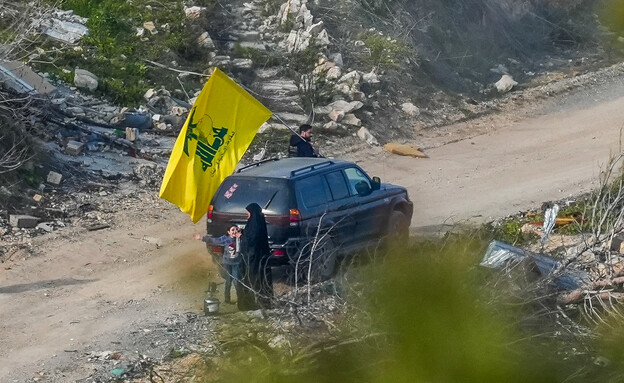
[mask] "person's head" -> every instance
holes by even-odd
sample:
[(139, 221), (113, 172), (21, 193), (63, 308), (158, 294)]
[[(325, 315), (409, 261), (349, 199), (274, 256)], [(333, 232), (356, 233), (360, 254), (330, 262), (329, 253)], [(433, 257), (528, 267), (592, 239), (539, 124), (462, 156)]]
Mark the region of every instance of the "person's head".
[(248, 217), (250, 217), (256, 215), (262, 215), (262, 208), (256, 203), (250, 203), (246, 208), (246, 209), (248, 212)]
[(300, 136), (307, 140), (309, 140), (312, 136), (312, 126), (308, 124), (304, 124), (299, 127), (299, 132)]
[(227, 233), (231, 238), (235, 238), (240, 231), (240, 230), (237, 226), (233, 225), (228, 229)]

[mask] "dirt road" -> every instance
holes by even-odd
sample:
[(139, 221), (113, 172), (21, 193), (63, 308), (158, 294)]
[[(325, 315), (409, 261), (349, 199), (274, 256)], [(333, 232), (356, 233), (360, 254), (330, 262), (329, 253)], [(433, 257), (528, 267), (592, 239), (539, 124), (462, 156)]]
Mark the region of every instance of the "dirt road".
[(441, 128), (416, 142), (426, 148), (427, 159), (417, 159), (389, 154), (380, 150), (373, 152), (361, 151), (349, 157), (359, 163), (372, 175), (378, 175), (385, 181), (406, 186), (416, 206), (411, 230), (423, 232), (443, 230), (444, 226), (460, 222), (483, 222), (541, 206), (542, 202), (571, 198), (593, 189), (598, 181), (599, 174), (611, 155), (620, 151), (620, 130), (624, 123), (624, 79), (617, 77), (616, 81), (589, 89), (581, 89), (561, 97), (503, 115), (494, 115), (465, 123)]
[[(150, 333), (150, 324), (166, 321), (170, 316), (187, 312), (200, 313), (204, 288), (215, 273), (202, 244), (191, 239), (192, 233), (203, 231), (203, 224), (194, 225), (174, 207), (153, 197), (136, 201), (137, 210), (117, 212), (113, 228), (90, 232), (79, 226), (66, 228), (33, 240), (35, 254), (15, 253), (0, 268), (0, 382), (25, 382), (36, 378), (41, 382), (70, 382), (92, 377), (94, 365), (87, 356), (109, 350), (122, 353), (121, 361), (135, 353), (162, 352), (165, 348), (153, 341), (140, 341), (142, 335)], [(415, 159), (388, 154), (379, 149), (366, 149), (346, 156), (359, 162), (370, 174), (407, 187), (415, 204), (414, 231), (436, 230), (453, 222), (482, 221), (538, 206), (544, 201), (557, 200), (588, 191), (595, 185), (601, 166), (619, 146), (619, 130), (624, 120), (624, 80), (621, 76), (601, 85), (583, 89), (541, 104), (422, 133), (416, 142), (426, 148), (429, 159)]]

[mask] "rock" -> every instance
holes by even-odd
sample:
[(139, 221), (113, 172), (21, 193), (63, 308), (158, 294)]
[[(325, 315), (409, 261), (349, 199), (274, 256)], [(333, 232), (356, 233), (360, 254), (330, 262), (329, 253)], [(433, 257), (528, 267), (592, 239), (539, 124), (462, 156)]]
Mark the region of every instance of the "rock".
[(213, 66), (221, 67), (230, 65), (230, 56), (216, 56), (210, 61), (210, 65)]
[(47, 176), (47, 182), (54, 185), (58, 185), (60, 184), (62, 179), (62, 175), (56, 172), (52, 171), (50, 171)]
[(234, 68), (239, 69), (252, 69), (253, 67), (253, 60), (249, 59), (239, 58), (240, 59), (236, 59), (232, 60), (232, 64)]
[(376, 146), (380, 144), (379, 143), (375, 137), (369, 132), (369, 130), (364, 127), (361, 127), (358, 131), (357, 133), (358, 137), (367, 143), (372, 146)]
[(81, 142), (70, 140), (67, 144), (65, 148), (65, 152), (70, 155), (76, 156), (81, 154), (82, 153), (84, 148), (84, 144)]
[(328, 107), (332, 109), (330, 110), (335, 110), (342, 111), (346, 114), (358, 110), (363, 107), (363, 103), (359, 101), (355, 101), (349, 102), (342, 100), (338, 100), (328, 105)]
[(36, 227), (39, 221), (39, 218), (27, 215), (9, 215), (9, 222), (11, 226), (19, 228), (32, 228)]
[(511, 90), (514, 86), (518, 84), (516, 81), (514, 81), (512, 77), (508, 75), (503, 75), (499, 81), (495, 83), (495, 86), (499, 93), (505, 93)]
[(326, 78), (329, 79), (334, 80), (340, 78), (342, 72), (339, 66), (334, 66), (330, 68), (329, 68), (326, 73)]
[(340, 83), (345, 83), (350, 85), (354, 85), (359, 83), (361, 78), (360, 74), (356, 71), (354, 70), (342, 76), (338, 81)]
[(341, 126), (341, 125), (334, 121), (327, 122), (329, 123), (324, 124), (323, 128), (330, 130), (334, 130)]
[(329, 118), (333, 121), (337, 122), (343, 119), (345, 115), (345, 112), (340, 110), (331, 110), (328, 115)]
[(334, 53), (329, 55), (330, 60), (336, 63), (336, 65), (340, 66), (341, 67), (344, 65), (343, 60), (342, 54), (340, 53)]
[(126, 135), (126, 139), (132, 142), (136, 141), (138, 139), (139, 133), (139, 129), (137, 128), (126, 127), (125, 133)]
[(362, 78), (363, 82), (371, 84), (375, 84), (380, 82), (377, 75), (376, 74), (373, 69), (373, 71), (370, 72), (363, 75)]
[(262, 124), (258, 130), (259, 135), (261, 133), (267, 132), (266, 131), (273, 128), (271, 124), (267, 122), (266, 122)]
[(403, 112), (412, 117), (420, 115), (420, 111), (418, 107), (417, 107), (413, 104), (409, 102), (406, 102), (401, 105)]
[(357, 118), (354, 114), (350, 113), (345, 115), (341, 122), (344, 124), (358, 127), (362, 124), (360, 119)]
[(185, 5), (184, 10), (185, 14), (187, 18), (192, 19), (196, 19), (200, 17), (202, 12), (205, 8), (197, 6), (187, 7)]
[(158, 33), (158, 32), (155, 25), (153, 21), (148, 21), (143, 24), (143, 28), (147, 30), (153, 35)]
[(319, 21), (319, 22), (310, 26), (310, 27), (305, 31), (311, 35), (316, 35), (320, 33), (323, 29), (324, 26), (323, 21)]
[(76, 68), (74, 74), (74, 85), (79, 88), (86, 88), (91, 91), (97, 90), (99, 80), (97, 76), (90, 72), (82, 69)]
[(155, 125), (155, 126), (157, 130), (162, 131), (166, 131), (170, 130), (170, 128), (167, 124), (163, 122), (160, 122)]
[(417, 158), (428, 158), (424, 153), (420, 151), (418, 147), (410, 145), (395, 143), (397, 142), (391, 142), (383, 146), (385, 150), (391, 153), (400, 155), (405, 156), (409, 156)]
[(351, 93), (351, 98), (356, 101), (363, 101), (366, 99), (366, 95), (364, 92), (360, 91), (356, 91)]
[(42, 196), (40, 194), (36, 194), (33, 196), (33, 200), (37, 202), (40, 202), (42, 200)]
[(215, 45), (208, 32), (206, 31), (200, 35), (198, 39), (199, 45), (205, 48), (211, 49), (215, 49)]
[(315, 42), (317, 46), (325, 47), (329, 45), (330, 43), (329, 37), (327, 32), (324, 28), (315, 38)]

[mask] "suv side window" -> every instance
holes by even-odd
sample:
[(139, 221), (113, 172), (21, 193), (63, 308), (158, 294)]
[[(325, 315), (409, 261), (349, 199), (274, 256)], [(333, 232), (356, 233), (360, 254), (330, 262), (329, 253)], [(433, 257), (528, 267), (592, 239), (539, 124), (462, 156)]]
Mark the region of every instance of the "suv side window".
[(326, 193), (326, 190), (323, 184), (324, 181), (320, 175), (313, 176), (303, 179), (296, 182), (296, 188), (299, 199), (307, 208), (312, 208), (327, 203), (329, 199)]
[(339, 170), (327, 174), (326, 177), (333, 199), (334, 200), (339, 200), (345, 198), (349, 196), (349, 192), (347, 184), (341, 170)]
[(345, 169), (345, 173), (347, 177), (349, 183), (349, 187), (352, 195), (357, 195), (361, 194), (365, 195), (370, 193), (371, 189), (371, 185), (369, 180), (367, 176), (360, 170), (354, 167)]

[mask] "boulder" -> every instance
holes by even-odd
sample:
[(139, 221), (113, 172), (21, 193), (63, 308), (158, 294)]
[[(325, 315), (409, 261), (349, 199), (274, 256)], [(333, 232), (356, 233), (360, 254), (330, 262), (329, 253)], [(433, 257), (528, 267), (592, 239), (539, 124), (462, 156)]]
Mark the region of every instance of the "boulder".
[(188, 19), (196, 19), (200, 17), (201, 13), (204, 9), (203, 7), (198, 6), (186, 7), (185, 5), (184, 10), (185, 14)]
[(97, 90), (99, 80), (96, 75), (88, 71), (82, 69), (76, 68), (74, 75), (74, 85), (79, 88), (85, 88), (91, 91)]
[(326, 73), (326, 78), (329, 79), (333, 80), (337, 79), (341, 76), (342, 72), (339, 66), (333, 66), (328, 69)]
[(325, 47), (330, 44), (330, 42), (328, 34), (325, 28), (316, 36), (315, 42), (317, 46), (320, 46)]
[(519, 84), (515, 81), (514, 81), (512, 77), (508, 75), (503, 75), (499, 81), (495, 83), (495, 86), (498, 91), (498, 92), (503, 93), (509, 92), (514, 86)]
[(232, 60), (232, 66), (237, 69), (252, 69), (253, 67), (253, 62), (251, 59), (239, 58), (240, 59), (236, 59)]
[(362, 127), (358, 130), (357, 135), (358, 137), (367, 143), (372, 146), (376, 146), (380, 144), (379, 143), (375, 137), (371, 134), (369, 130), (364, 127)]
[(326, 129), (330, 130), (334, 130), (341, 126), (341, 125), (334, 121), (331, 121), (327, 123), (322, 126)]
[(380, 82), (376, 73), (375, 73), (373, 69), (372, 71), (363, 75), (362, 78), (363, 82), (371, 84), (375, 84)]

